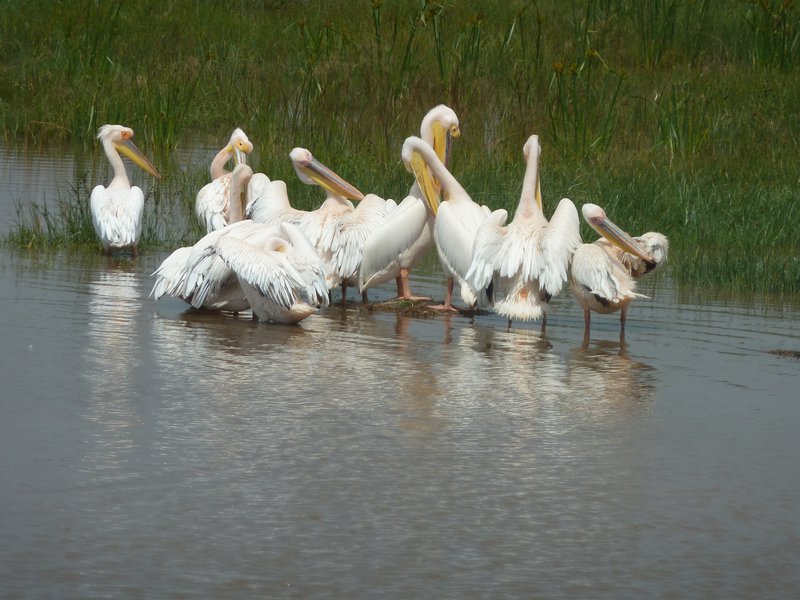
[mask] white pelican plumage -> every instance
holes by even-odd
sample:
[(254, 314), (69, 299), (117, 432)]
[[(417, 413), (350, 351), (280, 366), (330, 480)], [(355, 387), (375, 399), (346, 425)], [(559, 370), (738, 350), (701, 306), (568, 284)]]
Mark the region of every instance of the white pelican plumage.
[(238, 164), (231, 175), (230, 193), (234, 200), (230, 203), (229, 226), (211, 231), (193, 245), (176, 249), (172, 254), (165, 259), (153, 274), (157, 279), (150, 294), (157, 300), (165, 294), (180, 298), (195, 307), (213, 310), (226, 310), (237, 312), (249, 309), (250, 305), (245, 297), (237, 278), (227, 267), (222, 260), (209, 255), (209, 250), (221, 235), (243, 235), (245, 231), (240, 231), (233, 226), (242, 221), (244, 198), (247, 186), (252, 176), (252, 170), (247, 164)]
[[(371, 287), (395, 279), (397, 284), (397, 298), (408, 300), (428, 300), (411, 294), (408, 278), (409, 271), (423, 259), (433, 245), (433, 234), (436, 212), (425, 199), (415, 178), (407, 197), (391, 213), (384, 223), (370, 234), (364, 246), (359, 277), (359, 288), (362, 293)], [(459, 122), (455, 112), (445, 105), (439, 105), (428, 111), (422, 121), (419, 136), (433, 148), (442, 163), (448, 168), (452, 139), (460, 135)]]
[(305, 235), (296, 227), (286, 222), (278, 227), (246, 221), (239, 228), (246, 226), (253, 231), (243, 238), (227, 235), (219, 237), (214, 245), (214, 251), (236, 275), (255, 316), (264, 322), (296, 323), (315, 313), (320, 305), (328, 305), (328, 288), (326, 284), (326, 267)]
[(511, 223), (505, 226), (508, 214), (504, 209), (495, 210), (480, 227), (475, 239), (471, 266), (467, 278), (476, 289), (484, 289), (496, 280), (494, 311), (510, 320), (517, 319), (525, 321), (543, 319), (543, 330), (546, 322), (546, 306), (550, 299), (558, 294), (568, 279), (570, 260), (575, 249), (581, 242), (579, 217), (572, 200), (563, 198), (548, 223), (542, 211), (539, 171), (541, 151), (538, 135), (531, 135), (525, 143), (523, 153), (527, 163), (520, 200)]
[(199, 221), (206, 227), (206, 231), (210, 232), (223, 227), (231, 222), (229, 217), (230, 205), (229, 201), (232, 173), (225, 172), (225, 165), (232, 158), (236, 164), (246, 164), (246, 155), (253, 151), (253, 146), (246, 135), (241, 129), (237, 127), (232, 134), (227, 145), (221, 149), (213, 159), (209, 170), (212, 181), (201, 188), (197, 193), (195, 205), (195, 213)]
[[(320, 186), (326, 191), (326, 199), (316, 210), (304, 211), (293, 208), (289, 203), (285, 183), (277, 180), (264, 187), (260, 197), (252, 203), (248, 212), (255, 221), (267, 223), (291, 223), (297, 225), (312, 243), (328, 269), (327, 281), (329, 289), (339, 286), (342, 290), (342, 302), (345, 302), (347, 287), (354, 284), (359, 271), (364, 243), (369, 232), (381, 224), (396, 205), (393, 200), (385, 200), (374, 194), (365, 195), (315, 158), (307, 149), (298, 147), (291, 151), (290, 158), (298, 178), (306, 184)], [(358, 207), (354, 206), (352, 199), (359, 202)]]
[(650, 232), (639, 238), (633, 238), (610, 220), (602, 208), (593, 204), (584, 204), (581, 211), (588, 224), (603, 237), (592, 244), (580, 244), (573, 255), (570, 283), (574, 296), (583, 308), (585, 325), (584, 344), (589, 341), (591, 311), (605, 314), (621, 311), (620, 326), (620, 340), (624, 341), (626, 315), (629, 303), (635, 298), (644, 296), (635, 292), (635, 278), (653, 270), (668, 257), (668, 239), (660, 233)]
[(240, 163), (234, 170), (231, 185), (231, 197), (239, 199), (231, 205), (232, 224), (203, 236), (194, 246), (179, 249), (166, 259), (155, 273), (157, 280), (151, 293), (157, 299), (164, 293), (180, 297), (194, 307), (237, 312), (251, 308), (255, 316), (264, 321), (295, 323), (315, 312), (318, 306), (328, 303), (328, 291), (325, 281), (325, 266), (304, 234), (290, 224), (269, 225), (241, 219), (246, 196), (246, 187), (252, 176), (251, 167)]
[[(434, 239), (442, 266), (447, 277), (447, 285), (444, 303), (440, 308), (446, 310), (455, 310), (451, 305), (452, 291), (455, 281), (459, 283), (461, 290), (461, 299), (471, 308), (489, 303), (485, 290), (476, 290), (465, 278), (470, 266), (475, 235), (483, 221), (490, 213), (489, 207), (476, 204), (439, 159), (433, 148), (418, 137), (412, 136), (405, 140), (401, 156), (408, 169), (414, 173), (426, 200), (436, 214), (434, 229)], [(437, 200), (441, 191), (442, 201)]]
[(246, 214), (247, 218), (259, 223), (279, 225), (287, 222), (299, 227), (306, 219), (309, 211), (293, 208), (290, 202), (285, 181), (281, 180), (272, 180), (254, 189), (248, 188), (248, 202)]
[(106, 125), (100, 127), (97, 137), (101, 142), (114, 174), (109, 186), (98, 185), (91, 191), (90, 204), (93, 225), (106, 254), (111, 254), (114, 250), (130, 248), (133, 256), (137, 255), (139, 238), (141, 234), (144, 205), (144, 194), (138, 186), (131, 186), (125, 167), (119, 153), (124, 154), (138, 166), (156, 178), (162, 177), (152, 164), (138, 149), (132, 141), (134, 133), (131, 128), (120, 125)]

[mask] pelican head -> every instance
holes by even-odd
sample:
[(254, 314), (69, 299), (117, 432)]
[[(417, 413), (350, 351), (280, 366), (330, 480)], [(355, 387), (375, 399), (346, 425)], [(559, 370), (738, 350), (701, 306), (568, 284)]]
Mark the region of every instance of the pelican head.
[(131, 128), (120, 125), (102, 125), (98, 131), (97, 138), (104, 144), (111, 143), (116, 150), (130, 159), (135, 164), (148, 173), (157, 178), (161, 178), (160, 174), (151, 162), (141, 152), (132, 141), (134, 133)]
[(297, 147), (293, 149), (289, 155), (299, 179), (307, 185), (317, 185), (322, 187), (330, 193), (351, 200), (360, 200), (365, 197), (361, 192), (330, 169), (313, 157), (309, 150)]
[(611, 221), (602, 208), (594, 204), (584, 204), (582, 207), (582, 213), (584, 218), (591, 227), (603, 237), (616, 246), (624, 251), (641, 259), (649, 263), (654, 263), (654, 258), (650, 252), (643, 248), (641, 244)]
[(526, 163), (530, 161), (531, 159), (535, 161), (536, 169), (536, 181), (535, 200), (540, 210), (543, 210), (543, 206), (541, 194), (540, 180), (539, 176), (538, 165), (541, 155), (541, 148), (538, 135), (532, 134), (523, 146), (523, 153)]
[(425, 154), (434, 154), (429, 145), (420, 138), (413, 136), (409, 136), (405, 141), (402, 148), (401, 156), (406, 168), (409, 172), (413, 173), (431, 211), (435, 216), (437, 212), (439, 204), (440, 188), (437, 181), (432, 176), (428, 168)]
[(440, 104), (430, 110), (423, 119), (420, 130), (421, 137), (433, 147), (440, 161), (449, 168), (452, 140), (460, 136), (460, 131), (458, 118), (454, 110), (444, 104)]
[(228, 153), (233, 155), (234, 159), (236, 165), (241, 164), (246, 164), (246, 156), (253, 151), (253, 146), (242, 129), (236, 128), (232, 134), (228, 144), (225, 149)]

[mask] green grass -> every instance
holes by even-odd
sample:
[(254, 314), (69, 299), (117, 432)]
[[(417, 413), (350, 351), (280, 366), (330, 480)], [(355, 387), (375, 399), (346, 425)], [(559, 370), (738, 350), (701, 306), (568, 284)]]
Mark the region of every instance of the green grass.
[[(169, 150), (199, 140), (216, 146), (241, 125), (257, 146), (257, 169), (286, 180), (297, 205), (310, 209), (320, 197), (297, 182), (286, 157), (292, 146), (304, 145), (363, 190), (401, 199), (410, 181), (398, 158), (403, 138), (418, 131), (421, 115), (433, 105), (444, 101), (458, 112), (463, 130), (454, 155), (453, 171), (475, 198), (495, 208), (516, 206), (522, 175), (522, 146), (529, 133), (541, 135), (543, 190), (550, 209), (561, 196), (602, 204), (613, 219), (633, 233), (659, 229), (671, 238), (671, 272), (680, 284), (768, 293), (799, 293), (796, 191), (799, 187), (800, 7), (784, 0), (679, 0), (397, 1), (243, 2), (237, 0), (160, 2), (0, 0), (0, 130), (6, 143), (36, 148), (69, 143), (98, 158), (95, 130), (105, 122), (122, 122), (134, 128), (140, 148), (150, 149), (166, 178), (154, 186), (146, 217), (144, 247), (167, 246), (200, 233), (190, 211), (208, 165), (175, 165)], [(96, 245), (86, 227), (87, 186), (78, 180), (53, 214), (33, 205), (21, 205), (14, 244)]]

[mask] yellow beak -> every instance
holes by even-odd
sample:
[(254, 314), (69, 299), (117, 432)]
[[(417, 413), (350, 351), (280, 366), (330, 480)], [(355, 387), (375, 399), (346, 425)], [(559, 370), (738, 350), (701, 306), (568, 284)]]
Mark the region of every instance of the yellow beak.
[(312, 159), (298, 164), (299, 168), (316, 183), (331, 193), (353, 200), (360, 200), (364, 198), (364, 194), (352, 185), (322, 163), (312, 157)]
[(132, 141), (128, 139), (128, 140), (117, 141), (113, 142), (116, 149), (122, 154), (129, 158), (135, 164), (154, 177), (161, 179), (161, 175), (154, 166), (141, 152)]
[(408, 165), (414, 174), (418, 184), (433, 215), (437, 215), (440, 194), (438, 182), (432, 177), (424, 159), (418, 151), (413, 151)]
[(647, 262), (654, 262), (654, 257), (627, 233), (606, 217), (606, 219), (597, 225), (589, 223), (596, 231), (610, 242), (629, 254), (636, 256)]
[(433, 147), (438, 157), (445, 167), (449, 168), (452, 144), (453, 138), (460, 137), (460, 131), (457, 127), (452, 130), (445, 128), (439, 123), (435, 123), (433, 129)]

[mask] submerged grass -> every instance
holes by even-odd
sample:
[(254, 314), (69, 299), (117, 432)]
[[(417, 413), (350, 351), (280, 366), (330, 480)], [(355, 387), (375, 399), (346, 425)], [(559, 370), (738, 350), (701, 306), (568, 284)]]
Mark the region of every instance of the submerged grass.
[[(297, 182), (286, 159), (291, 146), (304, 145), (363, 190), (401, 199), (410, 181), (398, 158), (403, 138), (418, 131), (420, 117), (434, 104), (446, 102), (460, 114), (463, 135), (454, 152), (453, 171), (475, 198), (495, 208), (516, 206), (522, 175), (522, 146), (529, 133), (540, 133), (543, 149), (543, 190), (550, 209), (561, 196), (602, 204), (614, 220), (633, 233), (659, 229), (672, 239), (671, 273), (681, 284), (764, 292), (800, 292), (796, 197), (800, 182), (800, 114), (794, 107), (800, 94), (800, 7), (784, 0), (727, 1), (627, 0), (465, 0), (285, 2), (281, 0), (147, 3), (81, 1), (67, 2), (0, 0), (0, 130), (6, 142), (34, 148), (69, 142), (97, 154), (95, 131), (104, 122), (121, 122), (134, 127), (140, 145), (158, 150), (156, 161), (166, 178), (149, 189), (143, 246), (168, 246), (190, 240), (201, 232), (190, 213), (196, 192), (205, 180), (207, 165), (174, 165), (169, 152), (190, 140), (220, 145), (235, 126), (242, 126), (257, 146), (256, 169), (287, 181), (294, 202), (304, 209), (317, 205), (320, 196)], [(19, 203), (17, 229), (9, 238), (14, 245), (96, 245), (86, 211), (90, 186), (78, 176), (71, 190), (48, 211), (32, 203)]]

